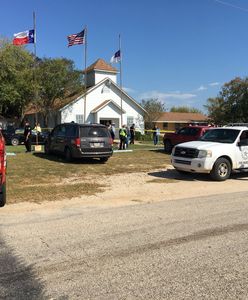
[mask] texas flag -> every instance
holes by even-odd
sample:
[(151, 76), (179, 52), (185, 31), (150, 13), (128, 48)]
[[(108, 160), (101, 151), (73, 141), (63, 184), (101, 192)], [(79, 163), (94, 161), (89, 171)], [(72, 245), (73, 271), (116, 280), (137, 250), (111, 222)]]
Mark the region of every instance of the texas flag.
[(22, 45), (30, 43), (34, 43), (35, 41), (35, 31), (33, 30), (26, 30), (28, 31), (21, 32), (14, 34), (13, 45)]

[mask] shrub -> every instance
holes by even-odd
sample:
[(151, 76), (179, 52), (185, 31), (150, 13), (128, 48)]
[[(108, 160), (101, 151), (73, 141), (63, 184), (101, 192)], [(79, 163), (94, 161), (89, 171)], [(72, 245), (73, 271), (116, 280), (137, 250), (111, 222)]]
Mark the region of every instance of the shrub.
[(137, 132), (139, 131), (135, 132), (135, 140), (140, 141), (151, 141), (153, 140), (153, 136), (152, 133), (149, 132), (144, 134), (141, 134), (141, 132)]

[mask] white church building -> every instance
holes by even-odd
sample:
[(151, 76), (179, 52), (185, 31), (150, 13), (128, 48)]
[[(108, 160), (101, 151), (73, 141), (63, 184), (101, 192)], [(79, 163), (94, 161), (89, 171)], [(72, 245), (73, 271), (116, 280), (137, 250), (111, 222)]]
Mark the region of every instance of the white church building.
[[(58, 124), (67, 122), (86, 123), (98, 123), (105, 124), (114, 123), (116, 128), (120, 128), (125, 123), (128, 127), (135, 123), (135, 128), (143, 133), (144, 129), (144, 114), (146, 113), (139, 103), (138, 103), (122, 89), (117, 84), (117, 77), (118, 71), (113, 67), (102, 59), (99, 59), (86, 69), (86, 78), (87, 88), (85, 93), (71, 100), (65, 106), (61, 107), (49, 115), (48, 120), (48, 127), (53, 127)], [(35, 113), (29, 112), (26, 116), (33, 122), (35, 118)]]

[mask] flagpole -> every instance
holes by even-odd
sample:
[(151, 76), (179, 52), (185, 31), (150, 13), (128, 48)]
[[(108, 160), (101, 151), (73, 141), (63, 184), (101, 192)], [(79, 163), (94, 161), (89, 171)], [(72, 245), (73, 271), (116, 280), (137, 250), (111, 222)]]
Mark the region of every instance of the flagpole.
[(119, 43), (120, 59), (119, 61), (120, 65), (120, 81), (121, 97), (120, 101), (121, 107), (121, 127), (123, 124), (123, 117), (122, 102), (122, 58), (121, 43), (121, 36), (119, 33)]
[[(38, 122), (37, 104), (38, 98), (38, 93), (36, 83), (37, 85), (36, 78), (36, 59), (37, 55), (36, 50), (36, 15), (34, 10), (33, 13), (33, 20), (34, 38), (34, 68), (33, 73), (34, 71), (33, 77), (34, 75), (34, 80), (35, 96), (34, 94), (36, 106), (35, 121), (36, 125)], [(36, 135), (36, 145), (38, 145), (38, 135)]]
[(33, 21), (34, 35), (34, 54), (36, 60), (36, 16), (34, 10), (33, 12)]
[(87, 26), (85, 26), (85, 45), (84, 60), (85, 66), (84, 83), (85, 92), (84, 103), (84, 116), (83, 120), (85, 124), (86, 122), (86, 97), (87, 91), (86, 93), (87, 85), (87, 70), (86, 72), (87, 64)]

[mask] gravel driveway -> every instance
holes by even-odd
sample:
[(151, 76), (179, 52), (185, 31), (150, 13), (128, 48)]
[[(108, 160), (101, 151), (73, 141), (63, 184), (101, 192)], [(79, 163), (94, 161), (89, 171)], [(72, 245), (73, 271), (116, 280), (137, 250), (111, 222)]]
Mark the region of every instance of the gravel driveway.
[(192, 174), (180, 175), (172, 167), (165, 170), (157, 170), (147, 173), (144, 172), (114, 175), (110, 175), (103, 177), (91, 177), (92, 182), (100, 183), (106, 186), (105, 191), (91, 196), (86, 195), (68, 200), (43, 202), (42, 204), (26, 203), (7, 205), (3, 210), (2, 208), (1, 213), (17, 212), (21, 210), (50, 209), (67, 206), (71, 206), (79, 204), (90, 207), (95, 206), (112, 207), (117, 206), (132, 205), (142, 203), (147, 203), (195, 197), (237, 192), (247, 191), (248, 173), (241, 173), (233, 174), (230, 179), (224, 182), (218, 182), (212, 181), (208, 175)]

